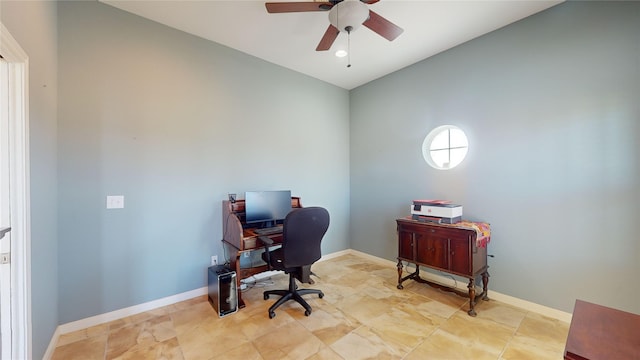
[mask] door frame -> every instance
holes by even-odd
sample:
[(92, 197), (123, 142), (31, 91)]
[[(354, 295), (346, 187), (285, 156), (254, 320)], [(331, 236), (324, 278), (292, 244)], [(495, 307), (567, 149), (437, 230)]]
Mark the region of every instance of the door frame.
[(29, 61), (27, 55), (1, 22), (0, 24), (0, 53), (6, 62), (9, 72), (9, 144), (11, 151), (9, 162), (10, 171), (11, 243), (11, 321), (12, 339), (11, 350), (13, 359), (32, 359), (31, 293), (31, 249), (29, 149), (28, 78)]

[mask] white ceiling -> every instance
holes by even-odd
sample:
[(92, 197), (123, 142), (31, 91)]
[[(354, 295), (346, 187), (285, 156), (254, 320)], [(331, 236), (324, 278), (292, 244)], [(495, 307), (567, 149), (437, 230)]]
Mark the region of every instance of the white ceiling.
[[(396, 40), (390, 42), (363, 26), (351, 33), (351, 67), (347, 68), (348, 58), (337, 58), (334, 51), (347, 48), (347, 34), (341, 33), (329, 51), (317, 52), (315, 48), (329, 25), (328, 12), (283, 13), (267, 14), (264, 1), (242, 0), (227, 1), (219, 0), (98, 0), (104, 3), (166, 25), (201, 37), (349, 90), (453, 47), (553, 6), (564, 1), (523, 0), (471, 1), (451, 0), (382, 0), (368, 7), (405, 30)], [(277, 0), (281, 2), (292, 0)]]

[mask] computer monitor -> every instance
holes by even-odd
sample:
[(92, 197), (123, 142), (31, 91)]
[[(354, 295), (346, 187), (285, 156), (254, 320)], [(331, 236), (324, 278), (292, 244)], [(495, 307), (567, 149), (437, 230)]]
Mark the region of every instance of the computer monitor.
[(251, 191), (245, 192), (245, 219), (246, 223), (262, 223), (262, 226), (267, 227), (275, 226), (278, 221), (284, 219), (291, 210), (291, 191), (287, 190), (279, 191)]

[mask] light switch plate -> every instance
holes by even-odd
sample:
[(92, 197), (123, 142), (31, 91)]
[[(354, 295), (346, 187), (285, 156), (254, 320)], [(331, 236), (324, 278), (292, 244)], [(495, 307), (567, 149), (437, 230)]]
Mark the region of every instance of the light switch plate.
[(115, 209), (124, 208), (124, 196), (120, 195), (116, 196), (107, 196), (106, 204), (106, 208), (109, 209)]

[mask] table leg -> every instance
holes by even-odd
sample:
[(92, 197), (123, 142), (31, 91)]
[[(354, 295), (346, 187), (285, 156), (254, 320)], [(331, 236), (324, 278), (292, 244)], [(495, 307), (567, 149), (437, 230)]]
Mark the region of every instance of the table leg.
[(482, 273), (483, 291), (483, 295), (482, 300), (487, 301), (489, 300), (488, 293), (488, 284), (490, 275), (489, 275), (488, 271), (486, 271)]
[(398, 278), (398, 283), (397, 288), (399, 289), (403, 289), (402, 282), (403, 265), (401, 260), (398, 260), (397, 266)]
[(240, 263), (239, 259), (241, 253), (237, 252), (235, 257), (232, 256), (230, 260), (230, 268), (236, 272), (236, 279), (237, 283), (236, 284), (238, 303), (238, 308), (241, 309), (245, 307), (246, 305), (242, 297), (241, 283), (240, 270)]
[(469, 281), (468, 287), (469, 291), (469, 302), (470, 308), (468, 312), (468, 315), (475, 317), (477, 315), (474, 309), (475, 303), (475, 285), (474, 278), (470, 278)]

